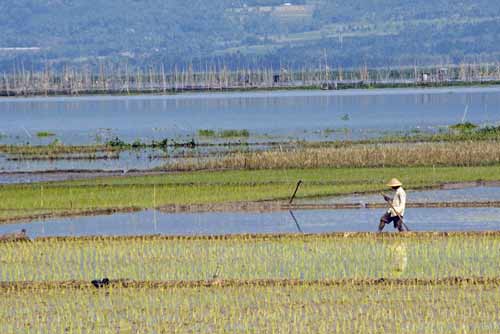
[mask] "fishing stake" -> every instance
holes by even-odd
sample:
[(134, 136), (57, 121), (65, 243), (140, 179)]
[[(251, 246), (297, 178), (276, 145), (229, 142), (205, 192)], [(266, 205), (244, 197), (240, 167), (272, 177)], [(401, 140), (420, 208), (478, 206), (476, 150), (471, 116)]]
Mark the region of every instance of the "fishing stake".
[(294, 192), (290, 199), (289, 204), (291, 205), (293, 202), (301, 184), (303, 183), (302, 180), (299, 180), (297, 184)]

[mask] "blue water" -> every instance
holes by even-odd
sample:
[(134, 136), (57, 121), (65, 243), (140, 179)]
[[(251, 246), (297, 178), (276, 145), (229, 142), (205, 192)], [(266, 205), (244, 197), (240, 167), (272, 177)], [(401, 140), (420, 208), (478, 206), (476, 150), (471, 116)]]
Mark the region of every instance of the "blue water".
[[(202, 213), (168, 214), (151, 211), (113, 215), (57, 219), (27, 223), (0, 226), (0, 234), (27, 229), (29, 237), (50, 236), (126, 235), (150, 235), (154, 234), (173, 235), (217, 235), (250, 233), (254, 234), (267, 233), (319, 233), (334, 232), (377, 231), (378, 221), (384, 210), (376, 209), (361, 209), (359, 210), (326, 210), (294, 211), (297, 224), (289, 212), (255, 213)], [(424, 209), (409, 209), (405, 218), (406, 224), (414, 231), (475, 231), (500, 230), (500, 208)], [(387, 226), (385, 231), (394, 232), (393, 226)]]
[[(192, 138), (199, 129), (248, 129), (252, 134), (252, 141), (293, 138), (311, 140), (326, 139), (349, 139), (378, 136), (388, 131), (434, 130), (466, 120), (479, 124), (495, 124), (499, 122), (500, 100), (500, 87), (488, 88), (402, 89), (335, 91), (304, 91), (206, 94), (189, 94), (173, 96), (120, 96), (116, 97), (96, 96), (87, 97), (15, 98), (0, 98), (0, 143), (17, 143), (48, 144), (56, 138), (66, 144), (86, 144), (104, 141), (116, 135), (127, 141), (172, 138)], [(55, 138), (36, 138), (37, 131), (50, 131), (57, 134)], [(325, 135), (324, 129), (336, 130)]]
[[(496, 185), (497, 186), (476, 186), (466, 187), (459, 189), (442, 189), (417, 191), (407, 190), (407, 200), (410, 202), (422, 203), (437, 202), (483, 202), (500, 201), (500, 186)], [(332, 204), (375, 203), (384, 203), (384, 200), (382, 196), (378, 194), (369, 194), (367, 195), (355, 195), (328, 197), (313, 200), (309, 199), (296, 200), (296, 203)], [(390, 196), (390, 191), (385, 192)]]

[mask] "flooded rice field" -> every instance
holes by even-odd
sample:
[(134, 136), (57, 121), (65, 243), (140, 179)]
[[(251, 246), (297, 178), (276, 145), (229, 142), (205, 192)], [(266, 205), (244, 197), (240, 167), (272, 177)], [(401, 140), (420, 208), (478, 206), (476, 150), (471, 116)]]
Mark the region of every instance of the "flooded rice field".
[(0, 172), (19, 172), (77, 170), (95, 170), (126, 171), (132, 169), (149, 169), (158, 167), (165, 163), (167, 157), (164, 152), (158, 152), (154, 150), (138, 150), (136, 151), (127, 151), (114, 154), (110, 156), (104, 155), (98, 155), (87, 159), (77, 154), (66, 155), (53, 159), (45, 159), (37, 156), (29, 157), (18, 157), (15, 155), (0, 154)]
[[(0, 99), (0, 145), (101, 145), (116, 138), (127, 143), (161, 141), (168, 139), (168, 143), (181, 143), (180, 147), (169, 149), (145, 148), (121, 151), (84, 153), (65, 154), (54, 157), (31, 154), (0, 153), (0, 184), (66, 180), (139, 173), (179, 160), (194, 159), (212, 159), (231, 152), (275, 149), (302, 141), (322, 141), (368, 139), (396, 133), (438, 132), (448, 126), (465, 121), (481, 125), (496, 125), (500, 102), (500, 87), (484, 88), (402, 89), (332, 91), (297, 91), (197, 94), (166, 96), (115, 96), (61, 97), (20, 99), (14, 98)], [(383, 209), (358, 209), (354, 210), (304, 210), (295, 212), (239, 213), (170, 213), (149, 211), (101, 216), (56, 219), (20, 224), (0, 226), (0, 233), (27, 228), (32, 237), (58, 235), (130, 235), (134, 234), (203, 235), (217, 234), (358, 231), (375, 231)], [(441, 209), (424, 207), (409, 210), (406, 223), (415, 231), (499, 230), (500, 208), (455, 208)], [(408, 193), (408, 201), (416, 203), (479, 202), (500, 201), (500, 187), (496, 185), (470, 188), (430, 190)], [(297, 201), (297, 204), (343, 204), (384, 203), (380, 195), (354, 195), (341, 197)], [(226, 130), (245, 130), (246, 135), (241, 138), (203, 135), (210, 132), (217, 133)], [(198, 143), (195, 148), (181, 146), (192, 141)]]
[(220, 145), (214, 143), (206, 144), (192, 148), (185, 147), (160, 149), (153, 148), (128, 149), (106, 152), (78, 153), (48, 155), (40, 154), (32, 154), (0, 153), (0, 185), (2, 182), (2, 173), (25, 172), (62, 171), (78, 170), (83, 171), (118, 171), (149, 170), (161, 167), (168, 163), (190, 159), (196, 160), (211, 159), (238, 152), (250, 152), (295, 147), (295, 143), (286, 143), (282, 144), (270, 143), (239, 144), (237, 141)]
[[(287, 212), (251, 213), (193, 213), (169, 214), (153, 211), (86, 217), (55, 219), (0, 226), (0, 234), (26, 229), (30, 237), (54, 236), (133, 235), (216, 235), (239, 234), (307, 233), (348, 232), (373, 232), (377, 230), (379, 218), (385, 210), (377, 209), (361, 209), (359, 210), (315, 210)], [(448, 209), (421, 208), (409, 210), (405, 220), (411, 231), (487, 231), (500, 230), (500, 208), (458, 208)], [(393, 226), (387, 226), (386, 231), (394, 231)]]

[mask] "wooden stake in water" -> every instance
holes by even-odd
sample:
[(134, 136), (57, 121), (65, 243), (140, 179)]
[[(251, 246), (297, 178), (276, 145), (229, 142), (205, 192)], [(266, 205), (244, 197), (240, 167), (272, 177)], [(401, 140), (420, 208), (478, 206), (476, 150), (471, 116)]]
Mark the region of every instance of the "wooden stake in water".
[(294, 192), (290, 199), (289, 204), (291, 205), (293, 202), (301, 184), (303, 183), (302, 180), (299, 180), (296, 187)]

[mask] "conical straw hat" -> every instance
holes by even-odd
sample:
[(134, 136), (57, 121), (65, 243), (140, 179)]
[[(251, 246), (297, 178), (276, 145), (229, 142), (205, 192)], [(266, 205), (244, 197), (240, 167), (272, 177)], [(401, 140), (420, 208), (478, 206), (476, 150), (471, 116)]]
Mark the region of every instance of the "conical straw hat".
[(402, 184), (398, 179), (394, 178), (392, 179), (388, 182), (387, 186), (392, 187), (397, 187), (402, 186)]

